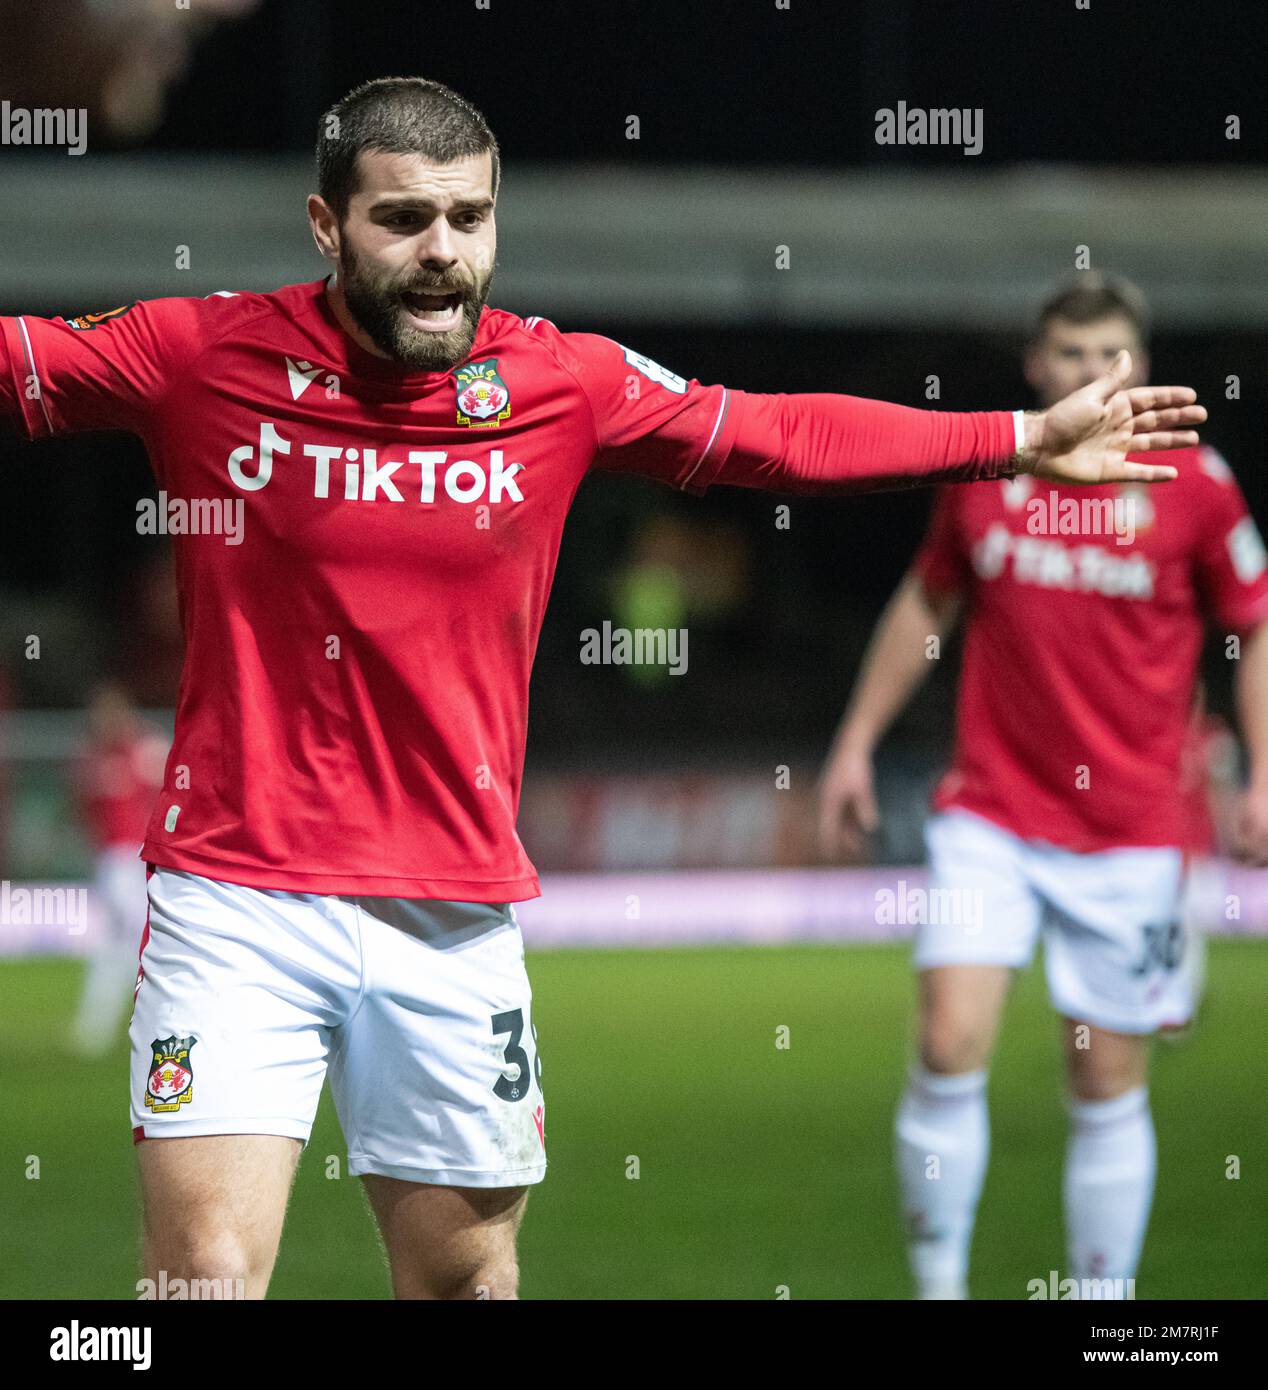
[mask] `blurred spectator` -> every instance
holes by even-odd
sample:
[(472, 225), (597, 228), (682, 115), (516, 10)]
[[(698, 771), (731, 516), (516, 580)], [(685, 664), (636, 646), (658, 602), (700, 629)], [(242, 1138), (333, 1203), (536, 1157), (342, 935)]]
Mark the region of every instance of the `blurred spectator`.
[(109, 1050), (129, 1002), (129, 988), (135, 981), (140, 940), (147, 910), (146, 874), (139, 853), (155, 796), (162, 783), (167, 742), (145, 724), (121, 686), (107, 683), (96, 690), (89, 708), (89, 733), (77, 789), (80, 812), (96, 854), (95, 891), (98, 904), (85, 979), (73, 1032), (74, 1047), (83, 1056), (97, 1056)]
[[(740, 620), (749, 594), (752, 557), (750, 540), (742, 528), (705, 514), (691, 520), (669, 512), (653, 514), (644, 520), (635, 534), (628, 557), (610, 578), (617, 625), (627, 629), (672, 630), (698, 623), (701, 628), (719, 628)], [(663, 684), (669, 679), (666, 665), (629, 665), (623, 669), (630, 680), (643, 685)]]

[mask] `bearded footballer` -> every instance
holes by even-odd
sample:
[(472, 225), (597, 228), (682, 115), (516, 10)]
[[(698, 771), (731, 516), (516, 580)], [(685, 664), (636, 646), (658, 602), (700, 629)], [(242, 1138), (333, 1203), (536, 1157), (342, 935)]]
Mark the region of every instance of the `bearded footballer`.
[(272, 292), (161, 299), (74, 319), (0, 318), (0, 414), (34, 440), (85, 430), (130, 430), (144, 441), (161, 492), (192, 507), (242, 504), (239, 544), (207, 530), (173, 537), (186, 652), (171, 753), (143, 845), (149, 899), (132, 1024), (131, 1112), (143, 1194), (146, 1276), (240, 1280), (249, 1298), (266, 1294), (294, 1172), (328, 1076), (348, 1149), (349, 1171), (364, 1178), (400, 1298), (516, 1297), (516, 1233), (529, 1188), (545, 1176), (545, 1100), (516, 902), (539, 895), (538, 877), (516, 833), (531, 666), (570, 501), (591, 470), (639, 474), (698, 495), (716, 483), (811, 495), (1033, 474), (1065, 483), (1168, 480), (1174, 473), (1126, 455), (1191, 445), (1205, 413), (1187, 387), (1128, 388), (1128, 357), (1046, 411), (929, 412), (835, 394), (765, 395), (687, 380), (619, 342), (491, 306), (501, 158), (481, 113), (440, 83), (405, 77), (368, 82), (322, 118), (309, 226), (332, 275)]

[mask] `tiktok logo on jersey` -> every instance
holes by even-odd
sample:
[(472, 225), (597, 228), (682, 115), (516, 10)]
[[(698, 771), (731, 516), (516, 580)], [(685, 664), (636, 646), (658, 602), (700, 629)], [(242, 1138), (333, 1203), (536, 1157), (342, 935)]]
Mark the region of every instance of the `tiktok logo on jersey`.
[(465, 458), (450, 460), (448, 450), (408, 450), (402, 459), (379, 461), (380, 450), (319, 443), (302, 444), (285, 438), (273, 424), (261, 421), (258, 445), (243, 445), (229, 453), (227, 466), (230, 479), (242, 491), (258, 492), (271, 482), (276, 456), (308, 459), (314, 498), (331, 499), (333, 486), (346, 501), (375, 501), (436, 503), (438, 493), (459, 504), (514, 502), (524, 501), (515, 477), (524, 465), (504, 462), (504, 450), (491, 449), (484, 464)]
[(1011, 559), (1014, 582), (1073, 592), (1094, 592), (1109, 597), (1152, 599), (1155, 586), (1155, 566), (1141, 553), (1121, 557), (1103, 547), (1089, 544), (1068, 547), (1059, 541), (1012, 533), (1005, 525), (994, 523), (971, 551), (974, 570), (983, 580), (1001, 579)]

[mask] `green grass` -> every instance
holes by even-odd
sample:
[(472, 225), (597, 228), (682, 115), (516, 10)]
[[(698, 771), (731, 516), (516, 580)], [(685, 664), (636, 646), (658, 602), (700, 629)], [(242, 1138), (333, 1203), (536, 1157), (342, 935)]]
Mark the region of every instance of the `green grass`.
[[(902, 1298), (908, 1293), (890, 1156), (892, 1112), (904, 1076), (912, 994), (906, 950), (857, 947), (536, 953), (529, 956), (544, 1069), (551, 1175), (531, 1196), (521, 1240), (522, 1294), (530, 1298), (773, 1298), (782, 1284), (797, 1298)], [(74, 961), (40, 960), (0, 963), (0, 1297), (133, 1297), (136, 1277), (136, 1186), (126, 1098), (126, 1045), (98, 1064), (68, 1059), (61, 1043), (81, 970)], [(1137, 1287), (1138, 1297), (1263, 1298), (1268, 1291), (1268, 1115), (1264, 1094), (1268, 951), (1256, 941), (1212, 942), (1207, 1010), (1191, 1041), (1157, 1049), (1152, 1088), (1161, 1167), (1153, 1220)], [(1026, 1281), (1063, 1267), (1059, 1176), (1065, 1136), (1057, 1030), (1038, 969), (1018, 981), (992, 1074), (992, 1162), (974, 1244), (973, 1291), (977, 1297), (1025, 1298)], [(358, 1180), (326, 1176), (328, 1155), (343, 1173), (343, 1146), (328, 1095), (302, 1161), (271, 1293), (284, 1298), (388, 1297), (387, 1276)], [(1228, 1155), (1240, 1159), (1240, 1179), (1225, 1178)], [(780, 1026), (789, 1028), (790, 1048), (775, 1047)], [(630, 1155), (639, 1161), (637, 1181), (625, 1176)], [(39, 1160), (39, 1180), (27, 1177), (31, 1155)]]

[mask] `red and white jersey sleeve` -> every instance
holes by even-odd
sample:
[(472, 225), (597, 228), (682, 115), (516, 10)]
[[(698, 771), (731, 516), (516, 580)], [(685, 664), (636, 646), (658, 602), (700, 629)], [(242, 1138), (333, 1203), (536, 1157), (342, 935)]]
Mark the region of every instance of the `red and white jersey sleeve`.
[(124, 430), (144, 435), (145, 423), (179, 381), (216, 321), (208, 301), (172, 297), (70, 319), (23, 316), (0, 319), (0, 333), (9, 370), (0, 373), (0, 410), (33, 439), (92, 430)]
[(1232, 632), (1246, 633), (1268, 619), (1268, 552), (1231, 469), (1215, 449), (1203, 447), (1194, 492), (1202, 511), (1199, 529), (1200, 540), (1194, 554), (1196, 584), (1210, 619)]
[(529, 329), (549, 344), (561, 365), (574, 376), (585, 397), (594, 425), (595, 449), (593, 469), (637, 473), (698, 494), (704, 492), (723, 465), (734, 441), (738, 418), (738, 392), (685, 379), (647, 357), (605, 336), (588, 333), (562, 333), (546, 319), (528, 320)]
[(1015, 470), (1016, 427), (1011, 412), (931, 412), (837, 393), (753, 393), (689, 381), (634, 350), (597, 334), (561, 334), (548, 323), (537, 331), (549, 333), (556, 357), (580, 385), (595, 424), (595, 468), (644, 474), (698, 494), (714, 482), (795, 494), (828, 495), (1011, 475)]

